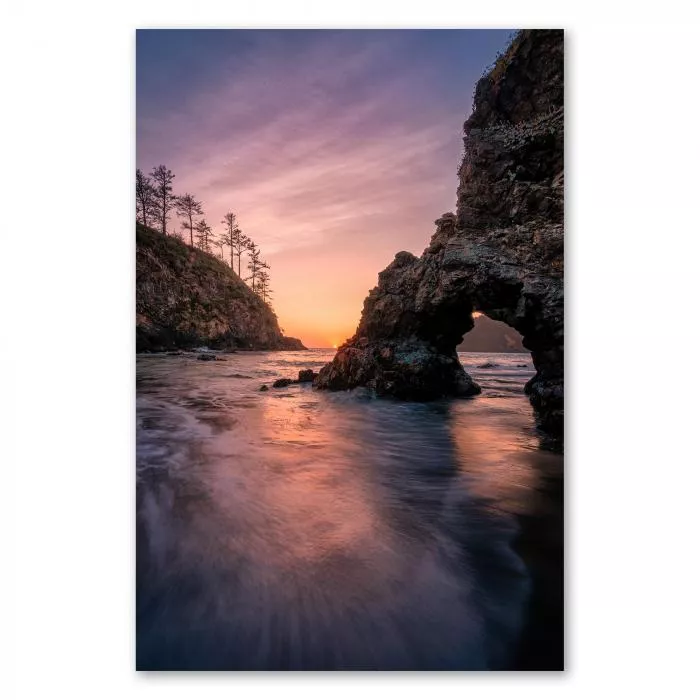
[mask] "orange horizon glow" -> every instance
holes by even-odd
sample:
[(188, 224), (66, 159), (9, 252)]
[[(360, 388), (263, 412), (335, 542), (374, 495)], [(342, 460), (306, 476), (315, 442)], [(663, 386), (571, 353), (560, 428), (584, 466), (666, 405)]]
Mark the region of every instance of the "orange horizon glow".
[[(285, 335), (299, 338), (306, 347), (336, 348), (355, 333), (368, 292), (377, 285), (377, 277), (400, 250), (420, 255), (428, 244), (437, 218), (455, 208), (458, 166), (462, 150), (462, 123), (470, 110), (473, 83), (507, 38), (507, 31), (346, 31), (181, 31), (140, 30), (137, 34), (137, 166), (145, 172), (162, 163), (173, 170), (175, 194), (192, 193), (203, 202), (205, 220), (220, 234), (225, 213), (233, 210), (243, 232), (254, 240), (270, 267), (273, 308)], [(180, 227), (173, 216), (167, 230)]]

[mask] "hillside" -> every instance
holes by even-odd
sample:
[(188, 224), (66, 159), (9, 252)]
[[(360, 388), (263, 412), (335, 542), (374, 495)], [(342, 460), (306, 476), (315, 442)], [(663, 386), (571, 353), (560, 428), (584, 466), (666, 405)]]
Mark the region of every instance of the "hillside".
[(224, 262), (207, 253), (190, 247), (178, 238), (168, 236), (137, 223), (136, 230), (136, 352), (205, 346), (217, 349), (255, 349), (300, 350), (305, 348), (298, 339), (283, 336), (276, 316), (270, 306), (262, 301)]

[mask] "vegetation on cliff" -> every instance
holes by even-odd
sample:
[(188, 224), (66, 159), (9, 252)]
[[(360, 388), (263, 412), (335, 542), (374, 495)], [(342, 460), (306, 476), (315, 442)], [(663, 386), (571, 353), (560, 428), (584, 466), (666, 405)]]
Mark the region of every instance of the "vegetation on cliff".
[(136, 223), (136, 351), (150, 351), (174, 348), (192, 348), (205, 345), (217, 349), (305, 349), (299, 340), (283, 336), (276, 316), (270, 305), (257, 294), (223, 261), (204, 251), (187, 245), (177, 237), (166, 235), (140, 223)]
[[(175, 227), (171, 234), (176, 237), (184, 236), (185, 243), (189, 237), (189, 246), (213, 254), (215, 249), (219, 249), (219, 260), (225, 260), (224, 248), (230, 248), (230, 266), (233, 270), (236, 256), (238, 277), (249, 284), (251, 289), (267, 303), (273, 298), (270, 283), (269, 264), (263, 260), (260, 249), (250, 236), (244, 235), (233, 212), (228, 211), (221, 222), (227, 228), (222, 232), (216, 232), (204, 219), (204, 203), (188, 192), (183, 195), (174, 194), (174, 173), (163, 164), (153, 168), (149, 176), (137, 168), (135, 183), (137, 223), (157, 229), (164, 235), (168, 235), (167, 225), (173, 212), (181, 218), (179, 232)], [(244, 278), (241, 274), (241, 259), (244, 253), (248, 256), (247, 270), (251, 274)], [(203, 217), (196, 221), (197, 216)]]

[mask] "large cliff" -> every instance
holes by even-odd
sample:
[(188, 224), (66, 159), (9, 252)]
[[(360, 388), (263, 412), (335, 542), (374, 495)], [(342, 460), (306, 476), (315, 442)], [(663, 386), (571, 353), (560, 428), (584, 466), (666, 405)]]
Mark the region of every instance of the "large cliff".
[(229, 348), (298, 350), (305, 349), (299, 340), (282, 336), (274, 311), (265, 303), (223, 262), (211, 255), (190, 247), (175, 237), (168, 236), (137, 223), (136, 231), (136, 351), (157, 350), (203, 346), (219, 349)]
[(314, 385), (333, 391), (366, 384), (379, 394), (411, 399), (475, 395), (481, 390), (460, 365), (455, 348), (474, 324), (471, 311), (478, 310), (515, 328), (523, 337), (523, 344), (531, 352), (537, 373), (526, 387), (540, 426), (558, 441), (563, 435), (563, 346), (564, 342), (563, 273), (563, 140), (564, 108), (563, 31), (554, 30), (526, 30), (519, 33), (489, 73), (476, 84), (473, 113), (464, 125), (464, 156), (459, 172), (456, 215), (449, 212), (436, 221), (437, 229), (421, 258), (402, 251), (379, 276), (379, 282), (366, 299), (356, 334), (341, 347), (333, 361), (322, 369)]

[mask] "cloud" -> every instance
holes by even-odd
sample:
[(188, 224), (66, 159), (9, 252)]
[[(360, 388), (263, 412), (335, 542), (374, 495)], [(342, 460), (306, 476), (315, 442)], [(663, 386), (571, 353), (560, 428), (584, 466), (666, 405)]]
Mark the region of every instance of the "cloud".
[[(277, 281), (275, 306), (288, 333), (301, 318), (295, 310), (304, 300), (304, 319), (313, 324), (314, 309), (308, 307), (309, 288), (313, 298), (329, 300), (347, 316), (349, 306), (355, 310), (342, 326), (350, 329), (358, 320), (365, 291), (375, 283), (379, 265), (389, 250), (409, 249), (420, 253), (432, 232), (432, 220), (454, 206), (461, 123), (449, 106), (426, 99), (431, 70), (401, 51), (401, 33), (390, 34), (388, 39), (355, 43), (348, 35), (320, 34), (306, 45), (291, 48), (279, 39), (263, 37), (243, 56), (221, 63), (202, 86), (183, 94), (180, 107), (174, 113), (139, 115), (137, 129), (138, 165), (146, 170), (163, 161), (176, 172), (176, 190), (193, 192), (204, 201), (209, 222), (217, 225), (227, 210), (235, 211), (245, 232), (251, 235), (275, 264), (271, 273)], [(293, 257), (299, 266), (297, 250), (324, 261), (312, 277), (294, 278), (282, 269)], [(350, 273), (343, 265), (348, 255), (365, 260), (351, 271), (359, 277), (354, 299), (340, 298), (337, 276)], [(328, 309), (320, 315), (328, 323)]]

